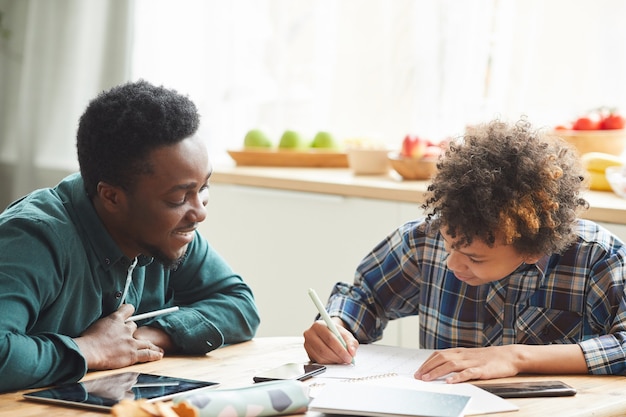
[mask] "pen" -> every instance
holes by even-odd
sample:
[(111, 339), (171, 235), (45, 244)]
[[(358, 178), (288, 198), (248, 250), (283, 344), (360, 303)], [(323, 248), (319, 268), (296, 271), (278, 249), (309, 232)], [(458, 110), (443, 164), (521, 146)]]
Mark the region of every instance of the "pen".
[(125, 322), (142, 320), (148, 318), (163, 314), (169, 313), (172, 312), (179, 310), (179, 306), (173, 306), (175, 307), (171, 307), (153, 311), (140, 314), (132, 316), (126, 319)]
[[(345, 349), (347, 350), (347, 345), (345, 341), (339, 332), (335, 324), (331, 319), (322, 303), (317, 294), (312, 288), (309, 288), (308, 293), (313, 302), (317, 308), (321, 316), (326, 323), (328, 327), (331, 331), (339, 340)], [(352, 359), (352, 364), (354, 364), (354, 356)]]

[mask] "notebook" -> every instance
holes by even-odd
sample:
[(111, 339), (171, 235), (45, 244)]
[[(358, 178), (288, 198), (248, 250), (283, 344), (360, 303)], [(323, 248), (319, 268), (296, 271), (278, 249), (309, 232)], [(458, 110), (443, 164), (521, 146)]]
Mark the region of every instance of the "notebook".
[(363, 384), (336, 383), (327, 385), (319, 391), (309, 404), (309, 410), (329, 414), (363, 416), (416, 417), (462, 417), (471, 397), (462, 395), (441, 393)]

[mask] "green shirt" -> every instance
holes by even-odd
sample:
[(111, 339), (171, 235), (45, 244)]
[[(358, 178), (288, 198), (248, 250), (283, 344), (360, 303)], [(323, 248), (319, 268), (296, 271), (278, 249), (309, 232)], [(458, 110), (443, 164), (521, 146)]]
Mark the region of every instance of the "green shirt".
[[(80, 174), (72, 174), (53, 188), (37, 190), (10, 205), (0, 216), (0, 391), (24, 389), (80, 380), (87, 371), (86, 361), (73, 340), (97, 320), (114, 312), (120, 304), (130, 260), (124, 255), (104, 227), (85, 192)], [(151, 258), (140, 255), (125, 302), (135, 305), (135, 314), (177, 305), (181, 310), (137, 323), (159, 327), (169, 334), (181, 353), (202, 354), (228, 344), (244, 341), (253, 337), (260, 321), (251, 290), (197, 231), (195, 237), (188, 247), (185, 261), (174, 271), (166, 270)]]

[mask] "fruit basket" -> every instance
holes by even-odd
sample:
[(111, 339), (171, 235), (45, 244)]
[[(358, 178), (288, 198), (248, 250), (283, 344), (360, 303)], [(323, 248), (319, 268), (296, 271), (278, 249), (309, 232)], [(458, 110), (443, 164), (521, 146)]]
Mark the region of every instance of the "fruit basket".
[(619, 156), (626, 150), (626, 129), (602, 130), (575, 130), (563, 129), (561, 130), (555, 130), (554, 134), (564, 139), (576, 147), (580, 155), (591, 152), (599, 152)]
[(388, 154), (388, 158), (393, 169), (405, 180), (428, 180), (436, 173), (437, 169), (436, 165), (438, 158), (416, 158), (406, 157), (394, 152)]

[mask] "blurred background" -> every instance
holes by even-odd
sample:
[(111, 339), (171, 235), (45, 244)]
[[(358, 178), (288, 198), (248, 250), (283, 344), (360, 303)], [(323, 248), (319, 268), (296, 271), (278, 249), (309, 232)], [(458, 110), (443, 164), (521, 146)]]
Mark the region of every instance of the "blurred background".
[(605, 106), (626, 110), (626, 2), (619, 0), (228, 0), (0, 0), (0, 204), (4, 205), (34, 188), (51, 185), (76, 168), (75, 137), (78, 119), (91, 97), (119, 83), (140, 78), (178, 90), (194, 99), (202, 115), (201, 132), (207, 141), (214, 163), (230, 161), (225, 150), (240, 147), (247, 129), (261, 128), (274, 138), (290, 128), (312, 136), (317, 130), (328, 130), (340, 138), (374, 138), (397, 148), (408, 132), (436, 140), (461, 133), (466, 125), (497, 117), (514, 121), (524, 113), (535, 125), (549, 127), (567, 122), (596, 107)]

